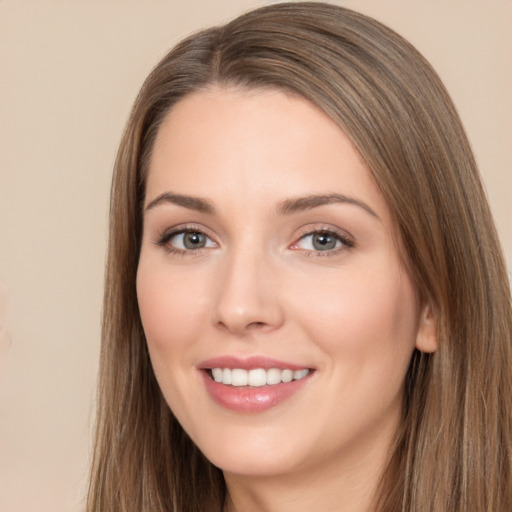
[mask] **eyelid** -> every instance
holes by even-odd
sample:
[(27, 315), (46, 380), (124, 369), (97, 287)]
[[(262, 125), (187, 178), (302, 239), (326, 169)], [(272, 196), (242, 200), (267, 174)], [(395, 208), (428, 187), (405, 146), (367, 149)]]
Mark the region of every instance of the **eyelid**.
[[(290, 249), (323, 256), (334, 255), (352, 248), (355, 246), (354, 237), (346, 231), (331, 225), (319, 224), (314, 225), (308, 225), (301, 228), (294, 238), (295, 241), (289, 246)], [(323, 251), (303, 249), (297, 247), (298, 242), (306, 237), (316, 234), (323, 234), (321, 233), (331, 234), (341, 241), (342, 245), (341, 247), (329, 250)]]
[(167, 245), (172, 238), (178, 235), (186, 233), (201, 233), (214, 243), (216, 247), (219, 245), (214, 236), (210, 234), (209, 230), (204, 227), (197, 224), (189, 224), (185, 223), (170, 227), (163, 230), (158, 233), (156, 239), (152, 242), (156, 245), (166, 248), (169, 252), (183, 254), (181, 255), (193, 254), (191, 253), (197, 254), (205, 249), (209, 250), (212, 247), (206, 247), (195, 249), (180, 249), (175, 247), (171, 247)]

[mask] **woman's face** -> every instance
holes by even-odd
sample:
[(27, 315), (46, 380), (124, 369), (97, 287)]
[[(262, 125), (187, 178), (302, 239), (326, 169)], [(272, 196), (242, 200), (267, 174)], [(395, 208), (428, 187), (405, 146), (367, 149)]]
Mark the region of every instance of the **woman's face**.
[(185, 430), (208, 458), (228, 475), (274, 476), (286, 473), (360, 467), (365, 460), (372, 468), (381, 464), (400, 418), (404, 380), (414, 347), (433, 351), (429, 312), (420, 308), (414, 288), (401, 263), (391, 214), (361, 157), (339, 127), (307, 101), (276, 91), (254, 91), (213, 88), (187, 97), (173, 108), (159, 131), (149, 168), (144, 214), (144, 229), (137, 281), (140, 311), (155, 374), (168, 404)]

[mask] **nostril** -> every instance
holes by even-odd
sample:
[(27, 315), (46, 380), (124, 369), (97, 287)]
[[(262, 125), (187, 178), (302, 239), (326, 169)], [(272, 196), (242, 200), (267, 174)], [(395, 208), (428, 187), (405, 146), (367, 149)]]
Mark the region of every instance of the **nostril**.
[(252, 322), (246, 327), (250, 328), (254, 328), (256, 329), (261, 328), (265, 326), (265, 323), (263, 322)]
[(270, 325), (265, 322), (258, 321), (254, 322), (250, 322), (246, 324), (240, 325), (236, 325), (232, 323), (230, 324), (220, 321), (216, 324), (218, 328), (224, 331), (238, 331), (243, 332), (243, 331), (247, 332), (252, 331), (261, 331)]

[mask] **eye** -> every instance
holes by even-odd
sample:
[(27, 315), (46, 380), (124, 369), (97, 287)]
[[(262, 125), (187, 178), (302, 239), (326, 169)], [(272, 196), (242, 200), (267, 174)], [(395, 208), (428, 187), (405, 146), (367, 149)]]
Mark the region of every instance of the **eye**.
[(212, 242), (204, 233), (191, 231), (187, 231), (173, 235), (169, 240), (168, 243), (179, 249), (186, 250), (192, 250), (199, 249), (210, 246), (214, 245)]
[(342, 235), (331, 230), (322, 229), (304, 234), (299, 240), (292, 245), (291, 249), (297, 249), (312, 253), (319, 253), (336, 254), (341, 250), (348, 248), (353, 247), (353, 242), (345, 236)]
[(179, 252), (184, 253), (196, 251), (206, 248), (217, 247), (216, 243), (204, 233), (201, 231), (193, 229), (182, 229), (164, 233), (157, 242), (157, 245), (166, 247), (171, 252)]

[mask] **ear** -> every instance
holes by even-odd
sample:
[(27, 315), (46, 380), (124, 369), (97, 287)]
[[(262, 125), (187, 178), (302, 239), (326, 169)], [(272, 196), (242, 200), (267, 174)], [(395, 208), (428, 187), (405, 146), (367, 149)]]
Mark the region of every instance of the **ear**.
[(431, 305), (427, 303), (423, 307), (420, 315), (415, 346), (420, 352), (428, 353), (432, 353), (436, 351), (438, 347), (437, 336), (437, 328)]

